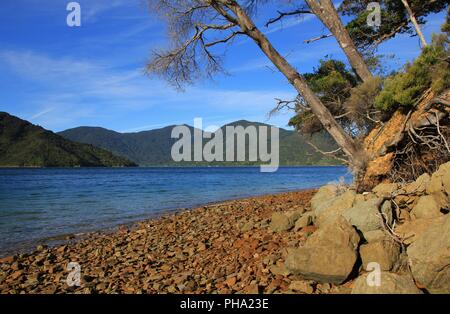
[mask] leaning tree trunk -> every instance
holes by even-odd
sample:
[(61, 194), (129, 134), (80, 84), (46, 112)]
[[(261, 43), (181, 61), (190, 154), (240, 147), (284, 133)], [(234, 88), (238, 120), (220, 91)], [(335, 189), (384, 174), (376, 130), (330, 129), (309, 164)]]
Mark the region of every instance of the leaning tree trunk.
[[(237, 2), (233, 1), (221, 2), (230, 9), (236, 16), (236, 21), (239, 25), (242, 31), (255, 41), (262, 51), (288, 80), (294, 86), (297, 91), (308, 103), (312, 111), (320, 121), (324, 127), (330, 134), (349, 159), (352, 166), (356, 172), (363, 168), (363, 163), (360, 157), (359, 151), (355, 142), (343, 129), (337, 122), (330, 112), (310, 88), (305, 80), (286, 60), (272, 45), (262, 32), (256, 26), (247, 14)], [(224, 11), (217, 8), (219, 12), (227, 18), (231, 18)]]
[(420, 26), (417, 21), (413, 12), (407, 1), (408, 0), (401, 0), (405, 7), (407, 11), (411, 21), (414, 26), (419, 37), (422, 43), (423, 47), (426, 47), (427, 45), (426, 39), (425, 38), (421, 30)]
[(312, 11), (322, 22), (334, 36), (346, 55), (351, 65), (361, 80), (366, 81), (372, 78), (372, 75), (366, 63), (361, 55), (356, 48), (356, 47), (347, 30), (343, 24), (331, 0), (306, 0), (306, 2)]

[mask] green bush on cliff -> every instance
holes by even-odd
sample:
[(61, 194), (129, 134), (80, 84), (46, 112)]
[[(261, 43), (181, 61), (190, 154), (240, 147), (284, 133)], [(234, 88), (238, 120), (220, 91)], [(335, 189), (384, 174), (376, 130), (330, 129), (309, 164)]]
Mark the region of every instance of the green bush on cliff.
[(423, 49), (422, 53), (412, 64), (408, 64), (403, 71), (387, 78), (384, 83), (384, 87), (381, 93), (375, 99), (375, 107), (386, 112), (400, 107), (410, 107), (414, 106), (419, 98), (427, 89), (431, 88), (433, 92), (438, 93), (450, 86), (450, 69), (448, 61), (449, 50), (447, 42), (444, 35), (436, 35), (433, 39), (433, 43), (429, 46)]

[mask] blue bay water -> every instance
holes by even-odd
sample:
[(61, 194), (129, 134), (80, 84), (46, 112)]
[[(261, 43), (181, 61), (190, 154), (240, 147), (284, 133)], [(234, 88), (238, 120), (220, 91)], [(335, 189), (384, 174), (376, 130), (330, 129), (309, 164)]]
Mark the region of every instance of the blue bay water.
[(152, 217), (171, 209), (186, 208), (207, 203), (258, 195), (318, 187), (331, 181), (335, 181), (345, 175), (347, 180), (352, 179), (345, 167), (282, 167), (275, 173), (260, 173), (258, 167), (193, 167), (191, 168), (84, 168), (64, 169), (0, 169), (0, 255), (13, 252), (48, 238), (97, 230)]

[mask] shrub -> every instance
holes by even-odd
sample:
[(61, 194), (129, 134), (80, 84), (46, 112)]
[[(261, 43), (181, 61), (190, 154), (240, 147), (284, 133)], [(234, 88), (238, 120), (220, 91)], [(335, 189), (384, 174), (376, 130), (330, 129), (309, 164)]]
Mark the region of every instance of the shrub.
[(375, 99), (375, 107), (384, 111), (390, 111), (402, 106), (408, 108), (414, 106), (419, 98), (427, 89), (431, 88), (436, 94), (450, 86), (450, 70), (448, 60), (449, 49), (444, 36), (438, 35), (433, 37), (433, 41), (431, 45), (423, 49), (422, 53), (412, 64), (408, 64), (403, 71), (387, 78), (384, 83), (384, 87), (382, 91)]

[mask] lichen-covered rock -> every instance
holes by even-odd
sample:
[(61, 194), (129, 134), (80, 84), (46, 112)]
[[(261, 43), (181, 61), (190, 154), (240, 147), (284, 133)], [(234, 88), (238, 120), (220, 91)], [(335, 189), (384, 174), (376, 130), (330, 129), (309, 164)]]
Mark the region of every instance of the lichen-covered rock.
[(337, 195), (338, 191), (338, 186), (334, 185), (329, 184), (331, 185), (326, 185), (321, 187), (312, 198), (311, 201), (311, 210), (317, 215), (319, 214), (325, 209), (331, 205)]
[(432, 218), (441, 216), (442, 214), (440, 211), (441, 208), (434, 196), (430, 195), (424, 195), (423, 197), (422, 195), (414, 206), (411, 212), (411, 216), (414, 218), (418, 219), (423, 218)]
[(315, 224), (318, 226), (324, 225), (327, 221), (331, 221), (336, 220), (337, 216), (341, 215), (343, 211), (350, 208), (355, 204), (357, 195), (355, 191), (351, 190), (348, 190), (338, 196), (334, 197), (328, 204), (328, 206), (317, 213), (316, 214)]
[(408, 247), (407, 252), (409, 258), (412, 274), (417, 283), (425, 287), (430, 293), (450, 293), (450, 216), (447, 215), (433, 224), (412, 244)]
[(391, 203), (390, 201), (384, 201), (379, 210), (379, 205), (381, 200), (377, 198), (373, 198), (366, 201), (356, 203), (354, 206), (346, 210), (344, 210), (342, 215), (354, 226), (363, 233), (369, 231), (378, 230), (383, 228), (380, 211), (385, 217), (386, 221), (389, 225), (392, 224), (392, 219), (393, 219)]
[(327, 224), (310, 236), (303, 247), (290, 250), (286, 258), (286, 267), (294, 274), (299, 275), (305, 279), (313, 280), (319, 282), (326, 282), (338, 284), (346, 280), (353, 268), (357, 259), (357, 248), (360, 240), (359, 236), (353, 227), (340, 215), (333, 223)]
[(394, 266), (399, 258), (400, 254), (400, 246), (391, 239), (386, 237), (381, 240), (375, 241), (365, 244), (360, 247), (360, 254), (362, 261), (362, 265), (364, 269), (367, 269), (367, 265), (373, 262), (379, 263), (381, 270), (386, 271), (392, 270)]
[(408, 275), (400, 275), (392, 273), (386, 272), (381, 272), (379, 285), (378, 286), (374, 280), (373, 282), (369, 276), (374, 275), (370, 273), (364, 274), (357, 278), (354, 283), (351, 294), (421, 294), (422, 292), (416, 287), (412, 278)]

